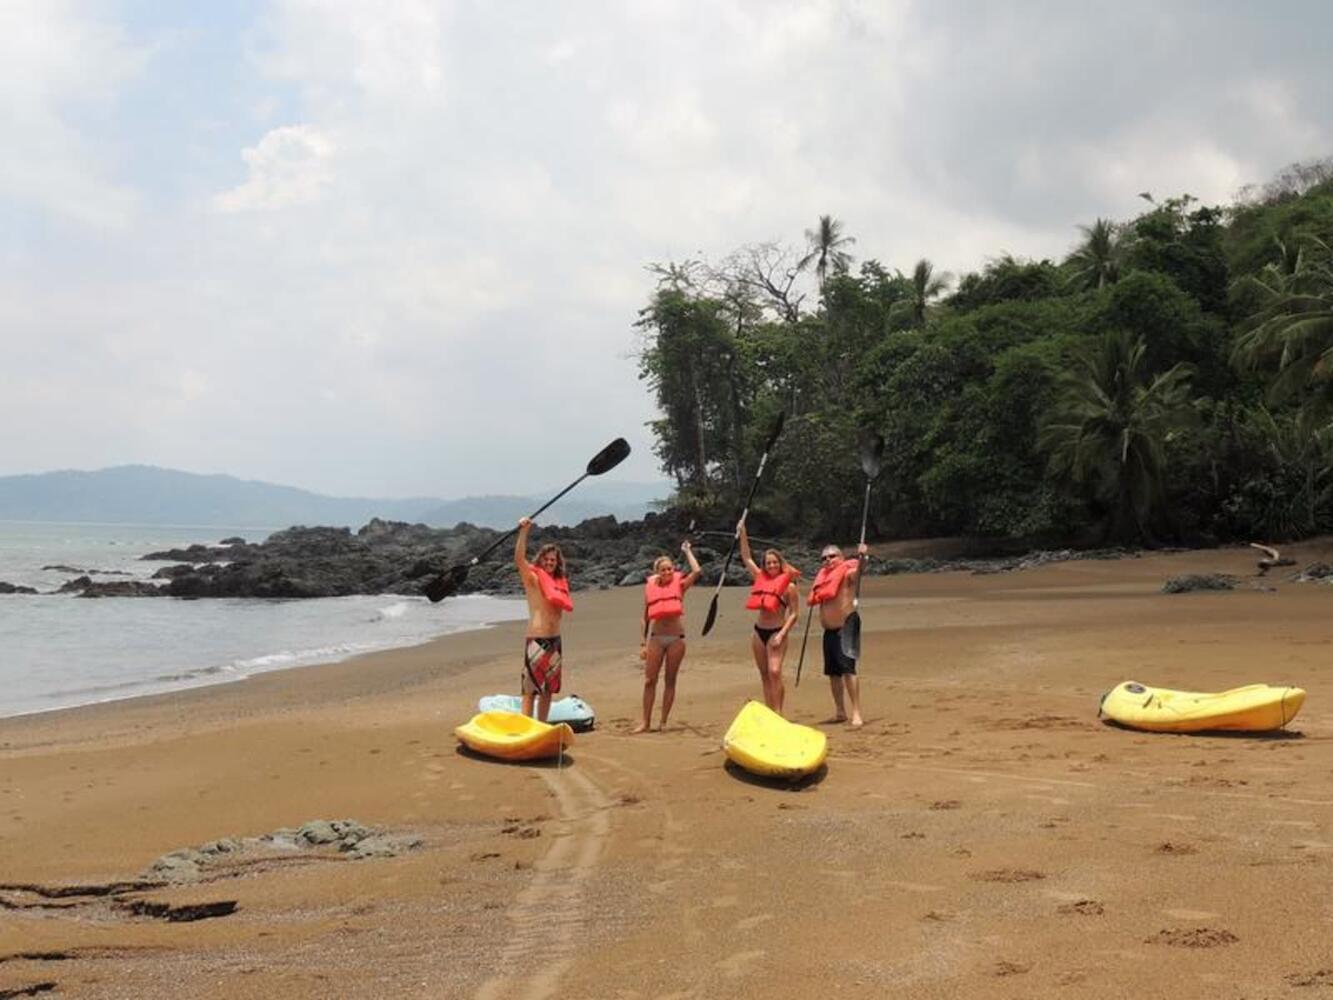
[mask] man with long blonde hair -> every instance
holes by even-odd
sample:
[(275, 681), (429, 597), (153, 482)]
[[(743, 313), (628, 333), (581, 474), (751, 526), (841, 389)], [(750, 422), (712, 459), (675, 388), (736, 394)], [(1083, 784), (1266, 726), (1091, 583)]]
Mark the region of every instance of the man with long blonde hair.
[(519, 521), (514, 553), (515, 564), (522, 582), (530, 614), (525, 640), (524, 665), (521, 684), (523, 713), (532, 717), (535, 702), (537, 718), (544, 722), (548, 719), (552, 695), (561, 690), (563, 660), (560, 634), (562, 614), (573, 609), (563, 556), (559, 546), (552, 543), (542, 544), (534, 561), (529, 563), (526, 557), (528, 536), (532, 521), (524, 516)]

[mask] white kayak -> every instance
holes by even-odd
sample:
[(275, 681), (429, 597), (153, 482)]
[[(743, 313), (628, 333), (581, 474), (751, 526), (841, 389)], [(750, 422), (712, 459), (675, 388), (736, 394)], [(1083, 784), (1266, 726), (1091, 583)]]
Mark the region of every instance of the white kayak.
[[(590, 705), (575, 695), (572, 695), (552, 701), (547, 721), (551, 725), (566, 723), (575, 731), (585, 731), (593, 729), (595, 724), (595, 712)], [(522, 713), (522, 698), (516, 695), (498, 694), (482, 697), (478, 703), (478, 712), (503, 711)]]

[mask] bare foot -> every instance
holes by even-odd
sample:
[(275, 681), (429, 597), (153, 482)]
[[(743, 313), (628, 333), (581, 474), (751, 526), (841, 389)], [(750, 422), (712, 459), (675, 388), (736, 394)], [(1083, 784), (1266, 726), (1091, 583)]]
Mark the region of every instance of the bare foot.
[(849, 728), (856, 729), (862, 728), (864, 721), (859, 717), (855, 717), (850, 720)]
[(631, 730), (631, 734), (639, 734), (648, 731), (649, 727), (647, 723), (640, 722)]
[(844, 715), (836, 715), (825, 720), (822, 724), (829, 725), (843, 723), (847, 722), (847, 717)]

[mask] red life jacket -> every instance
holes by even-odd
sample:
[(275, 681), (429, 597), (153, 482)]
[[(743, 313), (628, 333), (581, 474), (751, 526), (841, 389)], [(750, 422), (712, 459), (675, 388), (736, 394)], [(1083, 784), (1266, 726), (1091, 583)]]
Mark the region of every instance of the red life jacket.
[(655, 572), (647, 581), (645, 587), (645, 597), (648, 619), (655, 620), (683, 615), (683, 601), (682, 574), (675, 570), (669, 583), (663, 585), (658, 582), (658, 576)]
[(775, 576), (770, 576), (763, 572), (754, 582), (745, 607), (752, 610), (760, 610), (777, 613), (786, 603), (786, 592), (795, 574), (783, 572)]
[(821, 567), (813, 582), (811, 591), (808, 598), (808, 603), (813, 606), (834, 599), (837, 595), (847, 574), (856, 561), (844, 559), (832, 567)]
[(536, 578), (543, 597), (549, 604), (564, 611), (570, 612), (574, 609), (570, 596), (568, 578), (564, 577), (556, 578), (537, 565), (529, 564)]

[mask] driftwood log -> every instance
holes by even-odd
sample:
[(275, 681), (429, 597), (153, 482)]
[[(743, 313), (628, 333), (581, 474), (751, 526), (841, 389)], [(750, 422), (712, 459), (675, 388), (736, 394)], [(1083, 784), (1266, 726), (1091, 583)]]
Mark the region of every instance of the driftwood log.
[(1265, 557), (1258, 561), (1258, 575), (1263, 577), (1271, 568), (1295, 565), (1295, 560), (1281, 557), (1279, 550), (1273, 547), (1258, 543), (1250, 543), (1250, 547), (1265, 553)]

